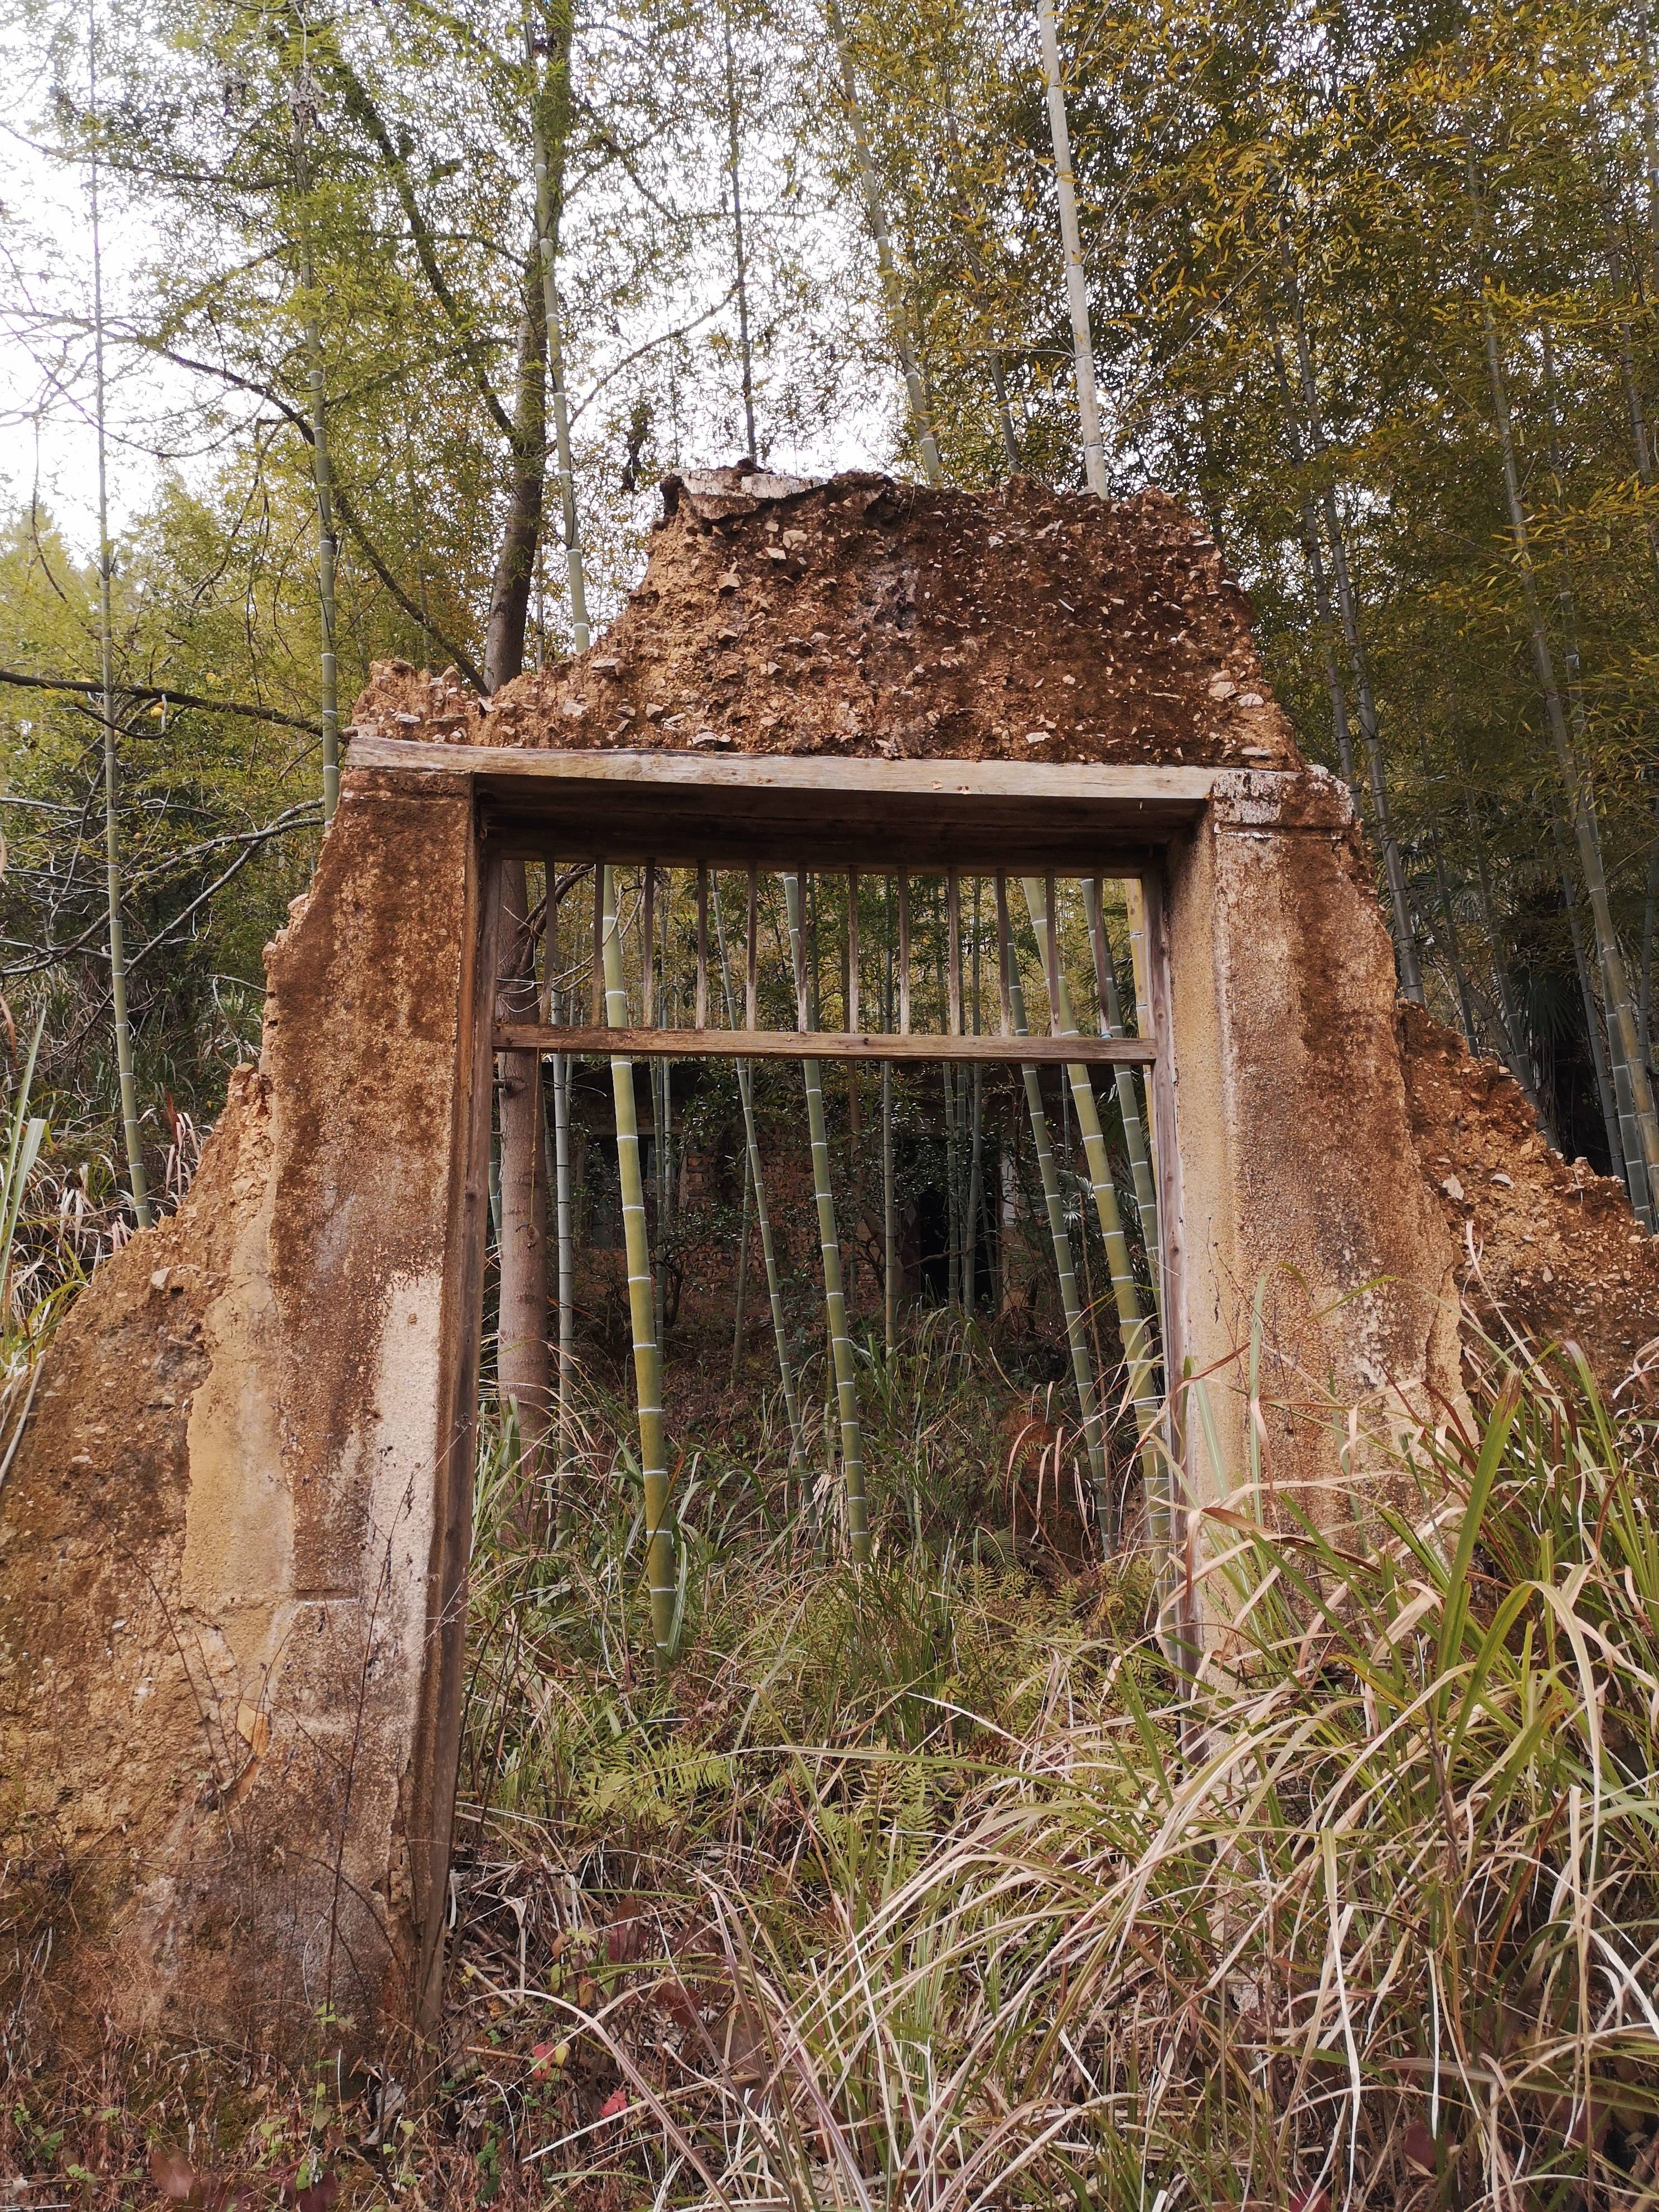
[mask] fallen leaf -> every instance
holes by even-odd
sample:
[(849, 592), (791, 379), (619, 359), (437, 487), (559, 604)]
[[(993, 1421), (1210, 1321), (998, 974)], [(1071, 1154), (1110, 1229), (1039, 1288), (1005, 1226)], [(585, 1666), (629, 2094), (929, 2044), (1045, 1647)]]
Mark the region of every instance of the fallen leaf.
[(1437, 2163), (1435, 2138), (1425, 2124), (1419, 2120), (1410, 2124), (1406, 2131), (1404, 2148), (1407, 2162), (1415, 2170), (1426, 2174), (1436, 2172)]
[(621, 2087), (611, 2093), (602, 2106), (599, 2117), (603, 2120), (608, 2120), (620, 2116), (627, 2111), (629, 2100), (626, 2091)]
[(149, 2161), (152, 2178), (163, 2196), (173, 2201), (182, 2202), (190, 2197), (196, 2185), (196, 2174), (188, 2160), (174, 2147), (158, 2146), (152, 2150)]
[(270, 1723), (268, 1713), (245, 1700), (239, 1704), (236, 1723), (238, 1733), (249, 1746), (256, 1758), (262, 1758), (268, 1748), (270, 1736)]

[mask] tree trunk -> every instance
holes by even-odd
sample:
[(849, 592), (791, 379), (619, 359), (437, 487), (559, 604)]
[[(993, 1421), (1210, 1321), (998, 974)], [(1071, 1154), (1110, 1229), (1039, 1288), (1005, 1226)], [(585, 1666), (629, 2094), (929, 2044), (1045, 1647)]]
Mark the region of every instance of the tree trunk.
[(315, 112), (315, 92), (308, 66), (302, 62), (295, 77), (291, 100), (295, 183), (301, 200), (298, 278), (305, 302), (304, 327), (311, 433), (310, 459), (318, 521), (318, 579), (320, 641), (319, 704), (321, 726), (321, 772), (325, 825), (331, 820), (338, 800), (339, 776), (337, 677), (336, 646), (336, 569), (337, 552), (325, 399), (325, 379), (310, 232), (306, 133)]
[(486, 628), (483, 671), (486, 684), (492, 694), (522, 672), (528, 615), (543, 511), (546, 453), (545, 408), (546, 325), (532, 265), (526, 276), (519, 335), (508, 505), (495, 568)]
[[(113, 692), (112, 592), (112, 551), (108, 529), (104, 328), (96, 128), (89, 165), (89, 199), (94, 288), (94, 392), (98, 482), (100, 635), (107, 933), (112, 1013), (119, 1101), (131, 1200), (137, 1227), (148, 1229), (151, 1218), (138, 1114), (124, 929), (118, 795), (118, 727)], [(89, 43), (89, 111), (95, 125), (97, 115), (96, 37), (94, 23)]]

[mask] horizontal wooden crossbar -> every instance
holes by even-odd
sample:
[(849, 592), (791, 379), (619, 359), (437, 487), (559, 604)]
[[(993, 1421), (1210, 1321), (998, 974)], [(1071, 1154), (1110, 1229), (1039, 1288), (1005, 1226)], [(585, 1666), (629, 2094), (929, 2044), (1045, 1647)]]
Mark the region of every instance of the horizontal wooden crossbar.
[(1157, 1058), (1156, 1043), (1145, 1038), (1121, 1038), (834, 1032), (830, 1031), (634, 1029), (560, 1026), (510, 1022), (495, 1024), (493, 1041), (495, 1050), (565, 1054), (577, 1057), (714, 1058), (895, 1061), (911, 1064), (981, 1063), (1021, 1065), (1152, 1065)]
[(684, 866), (935, 870), (1138, 873), (1156, 863), (1158, 850), (1202, 816), (1217, 775), (1212, 769), (949, 758), (908, 761), (670, 750), (553, 749), (449, 744), (363, 734), (352, 738), (346, 765), (350, 771), (389, 771), (477, 793), (489, 835), (514, 854)]

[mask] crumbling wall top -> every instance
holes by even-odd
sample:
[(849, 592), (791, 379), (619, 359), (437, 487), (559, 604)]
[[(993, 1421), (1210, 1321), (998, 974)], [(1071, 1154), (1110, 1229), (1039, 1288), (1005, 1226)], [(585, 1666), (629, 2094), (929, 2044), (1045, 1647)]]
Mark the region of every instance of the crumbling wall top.
[(453, 674), (429, 678), (401, 662), (380, 664), (356, 711), (356, 729), (381, 736), (568, 750), (713, 748), (736, 751), (1294, 769), (1302, 765), (1287, 721), (1270, 694), (1251, 638), (1249, 602), (1204, 531), (1173, 499), (1153, 490), (1114, 504), (1015, 477), (991, 494), (927, 489), (861, 472), (816, 482), (737, 467), (668, 478), (645, 576), (611, 629), (584, 655), (524, 676), (483, 701)]

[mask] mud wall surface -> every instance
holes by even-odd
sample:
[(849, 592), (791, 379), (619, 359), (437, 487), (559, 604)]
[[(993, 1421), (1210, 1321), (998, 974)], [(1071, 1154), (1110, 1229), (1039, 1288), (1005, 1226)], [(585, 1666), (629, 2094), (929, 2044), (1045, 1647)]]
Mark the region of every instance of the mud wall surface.
[(104, 2029), (240, 2043), (295, 2042), (324, 2004), (362, 2025), (406, 2013), (415, 1954), (414, 1893), (434, 1809), (417, 1745), (429, 1650), (428, 1589), (444, 1478), (445, 1304), (471, 913), (471, 803), (465, 790), (349, 776), (313, 890), (266, 954), (270, 994), (260, 1068), (240, 1069), (184, 1206), (101, 1266), (47, 1354), (29, 1427), (0, 1501), (0, 1855), (54, 1930), (46, 2002), (65, 2037), (94, 2039)]
[[(1357, 1407), (1375, 1448), (1404, 1424), (1462, 1398), (1453, 1243), (1419, 1173), (1399, 1048), (1393, 952), (1358, 842), (1346, 788), (1320, 770), (1293, 776), (1232, 774), (1219, 779), (1208, 816), (1173, 868), (1169, 933), (1175, 1019), (1181, 1209), (1190, 1358), (1205, 1386), (1231, 1481), (1244, 1480), (1252, 1335), (1261, 1340), (1262, 1510), (1287, 1503), (1334, 1531), (1356, 1510), (1355, 1486), (1343, 1464), (1348, 1407)], [(1219, 1480), (1197, 1420), (1188, 1423), (1188, 1472), (1199, 1503), (1216, 1501)]]
[(356, 708), (355, 726), (386, 737), (556, 748), (720, 749), (761, 752), (1285, 767), (1298, 764), (1288, 724), (1270, 695), (1250, 634), (1249, 602), (1199, 525), (1164, 494), (1109, 504), (1016, 477), (991, 495), (925, 489), (860, 473), (820, 483), (726, 469), (669, 482), (645, 577), (612, 628), (583, 656), (518, 679), (486, 702), (450, 674), (430, 679), (400, 664), (384, 664)]

